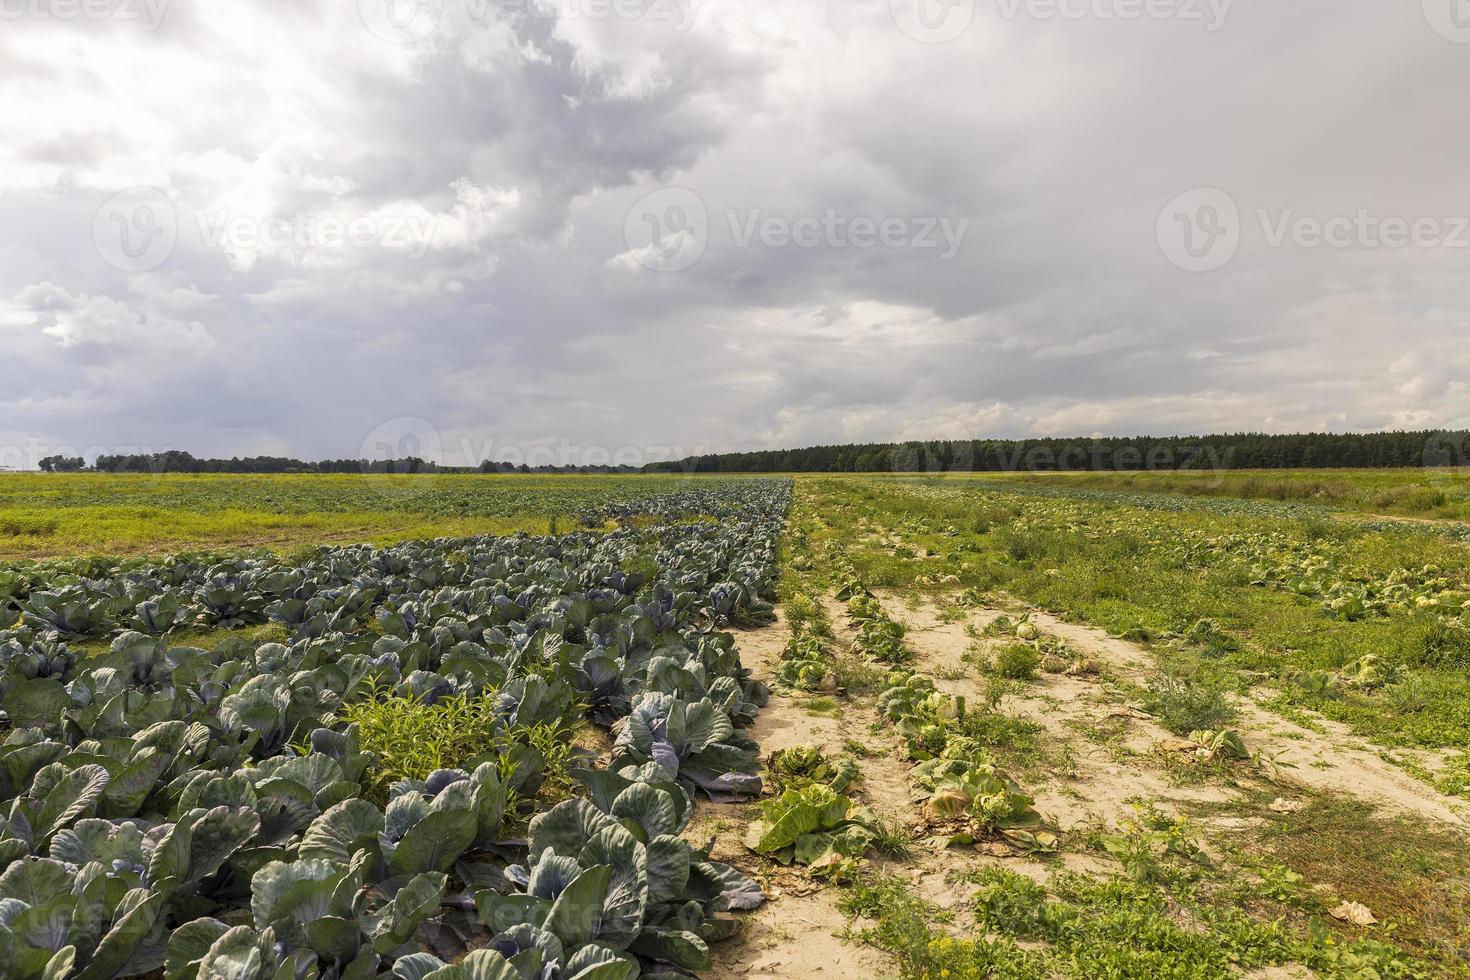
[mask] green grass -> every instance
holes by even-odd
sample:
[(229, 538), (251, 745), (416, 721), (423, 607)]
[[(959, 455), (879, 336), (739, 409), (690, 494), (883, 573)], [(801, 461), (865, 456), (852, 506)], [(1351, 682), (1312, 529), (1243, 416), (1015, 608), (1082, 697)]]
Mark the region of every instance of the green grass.
[[(289, 633), (285, 627), (275, 623), (266, 623), (258, 625), (227, 629), (210, 627), (192, 627), (170, 633), (167, 637), (168, 645), (174, 647), (195, 647), (211, 651), (226, 639), (236, 638), (248, 643), (285, 643), (289, 641)], [(68, 646), (84, 655), (92, 655), (105, 652), (111, 647), (112, 638), (70, 640)]]
[(322, 543), (368, 542), (382, 545), (410, 539), (477, 534), (546, 533), (555, 526), (564, 531), (576, 527), (573, 515), (589, 507), (671, 491), (701, 477), (660, 476), (269, 474), (52, 474), (0, 473), (0, 561), (64, 556), (158, 554), (190, 550), (268, 548), (279, 552)]
[(873, 873), (854, 884), (839, 900), (843, 912), (858, 919), (849, 936), (892, 954), (903, 978), (1045, 977), (1221, 980), (1268, 967), (1303, 966), (1323, 976), (1395, 978), (1464, 974), (1452, 951), (1429, 944), (1403, 941), (1397, 929), (1328, 925), (1322, 896), (1306, 885), (1311, 880), (1281, 863), (1264, 866), (1254, 875), (1237, 866), (1217, 867), (1188, 839), (1187, 825), (1148, 811), (1119, 834), (1099, 836), (1124, 862), (1124, 873), (1084, 874), (1057, 870), (1042, 879), (992, 864), (951, 875), (976, 886), (966, 918), (922, 900), (903, 876)]

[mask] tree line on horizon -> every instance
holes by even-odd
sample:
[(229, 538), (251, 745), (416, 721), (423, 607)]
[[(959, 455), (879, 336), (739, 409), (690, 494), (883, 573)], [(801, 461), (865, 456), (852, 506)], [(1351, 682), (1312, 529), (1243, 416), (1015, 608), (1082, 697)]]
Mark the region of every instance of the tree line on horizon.
[(338, 459), (305, 461), (287, 457), (199, 458), (186, 451), (100, 455), (89, 468), (82, 457), (55, 455), (38, 461), (45, 472), (180, 473), (582, 473), (967, 472), (1020, 472), (1236, 469), (1438, 467), (1470, 465), (1470, 431), (1423, 430), (1373, 433), (1239, 434), (1155, 437), (1106, 437), (1083, 439), (948, 440), (818, 446), (797, 449), (705, 454), (641, 467), (520, 465), (487, 460), (474, 467), (447, 467), (415, 456), (388, 460)]
[(532, 466), (487, 460), (474, 467), (445, 466), (414, 456), (384, 460), (352, 459), (335, 459), (308, 461), (287, 457), (261, 456), (225, 459), (196, 457), (187, 451), (170, 450), (156, 453), (100, 454), (89, 468), (83, 458), (60, 455), (47, 456), (37, 461), (41, 471), (55, 473), (84, 471), (115, 473), (341, 473), (393, 474), (510, 473), (551, 473), (574, 472), (627, 473), (639, 472), (635, 467), (612, 467)]
[(1084, 439), (950, 440), (817, 447), (701, 455), (645, 468), (649, 470), (690, 473), (832, 472), (1022, 472), (1221, 469), (1346, 468), (1436, 467), (1470, 465), (1470, 432), (1425, 430), (1373, 433), (1312, 433), (1279, 435), (1258, 433), (1157, 437), (1105, 437)]

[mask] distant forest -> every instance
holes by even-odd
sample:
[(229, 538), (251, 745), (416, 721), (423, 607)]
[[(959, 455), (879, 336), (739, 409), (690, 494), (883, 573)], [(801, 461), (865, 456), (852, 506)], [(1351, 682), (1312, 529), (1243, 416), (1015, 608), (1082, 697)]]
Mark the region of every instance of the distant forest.
[[(485, 461), (474, 467), (448, 467), (417, 457), (407, 457), (387, 460), (341, 459), (305, 461), (287, 457), (199, 458), (186, 451), (170, 450), (157, 453), (99, 455), (90, 469), (97, 472), (132, 473), (360, 473), (383, 474), (450, 473), (638, 472), (633, 467), (532, 467), (504, 462)], [(87, 469), (81, 457), (49, 456), (39, 460), (40, 469), (47, 472), (74, 472)]]
[[(1201, 436), (949, 441), (823, 446), (800, 449), (700, 455), (646, 466), (642, 471), (674, 473), (864, 472), (1025, 472), (1225, 469), (1441, 467), (1470, 465), (1470, 431), (1424, 431), (1354, 434), (1319, 433), (1280, 435), (1249, 433)], [(588, 466), (529, 466), (487, 460), (474, 467), (445, 467), (417, 457), (388, 460), (342, 459), (309, 462), (286, 457), (198, 458), (188, 452), (173, 450), (159, 453), (100, 455), (90, 469), (101, 472), (184, 473), (635, 473), (632, 467)], [(42, 471), (71, 472), (87, 468), (80, 457), (52, 456), (39, 461)]]
[(1359, 434), (1318, 433), (1282, 435), (1247, 433), (1202, 436), (950, 441), (824, 446), (801, 449), (703, 455), (651, 466), (648, 470), (700, 473), (817, 472), (1017, 472), (1224, 469), (1440, 467), (1470, 464), (1470, 431), (1415, 431)]

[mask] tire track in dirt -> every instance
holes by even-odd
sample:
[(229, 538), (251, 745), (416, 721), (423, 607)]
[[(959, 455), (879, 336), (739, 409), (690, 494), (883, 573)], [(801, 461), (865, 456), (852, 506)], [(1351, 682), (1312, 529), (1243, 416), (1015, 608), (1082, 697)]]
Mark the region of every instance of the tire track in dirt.
[[(1277, 782), (1298, 784), (1312, 790), (1341, 793), (1381, 807), (1463, 827), (1468, 825), (1459, 804), (1380, 757), (1376, 750), (1339, 724), (1317, 717), (1318, 732), (1276, 715), (1248, 698), (1236, 698), (1239, 715), (1232, 725), (1252, 751), (1264, 750), (1267, 755), (1292, 766), (1274, 776)], [(1026, 696), (1006, 701), (1017, 711), (1056, 731), (1070, 720), (1098, 722), (1117, 715), (1118, 698), (1108, 700), (1100, 684), (1058, 675), (1044, 675), (1034, 686), (1043, 697)], [(1042, 610), (1029, 609), (1030, 620), (1045, 633), (1064, 640), (1073, 649), (1101, 663), (1106, 672), (1135, 684), (1143, 684), (1157, 669), (1157, 659), (1150, 650), (1092, 627), (1066, 622)], [(927, 662), (954, 665), (971, 642), (963, 623), (945, 623), (933, 603), (924, 602), (914, 609), (905, 608), (893, 595), (879, 597), (900, 617), (911, 623), (910, 642)], [(1092, 769), (1083, 780), (1089, 801), (1095, 795), (1109, 806), (1120, 798), (1116, 787), (1131, 785), (1135, 791), (1122, 795), (1152, 795), (1180, 799), (1199, 799), (1194, 787), (1171, 786), (1162, 772), (1109, 764), (1093, 751), (1078, 756)], [(1150, 719), (1130, 719), (1134, 736), (1124, 745), (1144, 762), (1154, 750), (1179, 741)], [(974, 610), (966, 620), (982, 627), (1007, 611), (988, 607)], [(1220, 793), (1221, 787), (1207, 787), (1204, 791)], [(1068, 810), (1063, 800), (1051, 801)]]
[[(1135, 799), (1198, 803), (1225, 801), (1235, 795), (1228, 788), (1214, 785), (1177, 786), (1150, 757), (1155, 746), (1176, 739), (1150, 720), (1121, 711), (1120, 696), (1109, 692), (1104, 677), (1080, 677), (1042, 673), (1019, 692), (1003, 698), (998, 710), (1038, 723), (1053, 746), (1070, 746), (1072, 771), (1039, 781), (1022, 781), (1044, 819), (1064, 833), (1082, 826), (1115, 826), (1130, 813), (1128, 801)], [(974, 610), (961, 621), (947, 621), (932, 602), (906, 608), (893, 595), (879, 595), (890, 615), (907, 623), (907, 642), (916, 654), (919, 668), (934, 677), (936, 686), (947, 693), (964, 695), (972, 706), (985, 703), (985, 690), (974, 666), (962, 657), (975, 642), (965, 630), (970, 624), (981, 630), (1006, 612), (992, 608)], [(1080, 727), (1117, 728), (1121, 736), (1116, 745), (1097, 744), (1080, 737)]]

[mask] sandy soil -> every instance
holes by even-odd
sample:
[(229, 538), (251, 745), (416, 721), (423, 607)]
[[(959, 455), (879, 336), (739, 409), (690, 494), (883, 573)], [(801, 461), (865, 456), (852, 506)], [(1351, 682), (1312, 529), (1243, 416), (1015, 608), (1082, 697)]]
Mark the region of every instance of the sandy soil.
[[(1274, 775), (1278, 781), (1295, 782), (1311, 789), (1349, 794), (1379, 806), (1461, 826), (1467, 823), (1462, 802), (1445, 796), (1380, 756), (1377, 750), (1336, 722), (1314, 718), (1315, 731), (1268, 711), (1251, 699), (1236, 699), (1240, 714), (1234, 725), (1249, 749), (1290, 764)], [(1042, 697), (1027, 697), (1007, 706), (1054, 730), (1069, 721), (1097, 723), (1109, 718), (1127, 717), (1131, 731), (1125, 746), (1143, 756), (1153, 749), (1176, 745), (1178, 740), (1148, 719), (1115, 715), (1120, 706), (1103, 685), (1088, 679), (1044, 674), (1036, 686)], [(1157, 663), (1151, 651), (1095, 628), (1065, 622), (1043, 611), (1031, 609), (1030, 618), (1044, 633), (1063, 639), (1072, 648), (1099, 662), (1104, 677), (1113, 676), (1141, 685), (1153, 672)], [(909, 623), (911, 643), (927, 665), (953, 665), (973, 641), (964, 631), (967, 621), (983, 628), (1004, 610), (979, 609), (965, 622), (946, 623), (932, 603), (907, 610), (891, 596), (884, 599), (890, 614)], [(1081, 761), (1098, 769), (1083, 774), (1086, 800), (1107, 808), (1128, 795), (1181, 796), (1181, 789), (1156, 786), (1158, 776), (1129, 765), (1120, 768), (1099, 761), (1092, 752)], [(1201, 787), (1198, 796), (1222, 799), (1221, 787)]]

